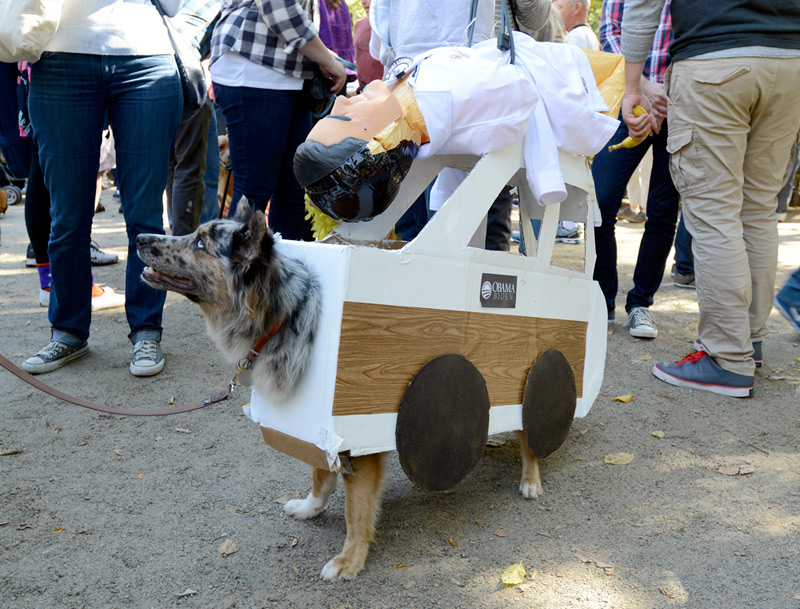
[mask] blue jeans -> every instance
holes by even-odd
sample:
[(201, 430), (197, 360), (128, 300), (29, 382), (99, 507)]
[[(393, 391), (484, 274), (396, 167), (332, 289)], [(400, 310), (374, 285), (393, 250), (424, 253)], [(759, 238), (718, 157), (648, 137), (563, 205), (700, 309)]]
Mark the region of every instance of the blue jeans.
[[(598, 281), (605, 297), (609, 312), (614, 310), (618, 287), (617, 264), (617, 247), (615, 237), (616, 214), (620, 207), (627, 183), (649, 147), (653, 147), (653, 162), (647, 202), (647, 220), (640, 245), (633, 277), (634, 288), (628, 292), (626, 311), (639, 306), (648, 307), (653, 304), (653, 298), (660, 285), (674, 238), (680, 198), (670, 176), (669, 157), (666, 148), (668, 128), (665, 120), (659, 134), (650, 136), (641, 144), (633, 148), (625, 148), (610, 152), (605, 148), (595, 156), (592, 166), (592, 171), (602, 222), (600, 226), (595, 227), (596, 257), (594, 279)], [(615, 145), (629, 135), (626, 125), (622, 121), (619, 128), (607, 145)]]
[(779, 292), (779, 296), (792, 307), (800, 309), (800, 266), (790, 277)]
[(301, 98), (302, 92), (226, 86), (215, 83), (214, 88), (217, 101), (226, 117), (234, 183), (232, 201), (228, 215), (233, 216), (240, 198), (244, 196), (256, 210), (264, 211), (269, 203), (268, 224), (272, 230), (281, 233), (284, 238), (298, 240), (302, 237), (305, 211), (304, 206), (304, 192), (294, 176), (293, 159), (297, 147), (304, 142), (311, 128), (311, 115)]
[(54, 340), (78, 346), (89, 337), (91, 316), (91, 284), (90, 242), (102, 130), (106, 110), (115, 136), (117, 174), (128, 238), (126, 282), (126, 314), (132, 341), (148, 338), (160, 339), (165, 292), (148, 287), (139, 279), (144, 266), (136, 252), (136, 237), (142, 233), (164, 234), (162, 218), (162, 199), (167, 179), (168, 158), (182, 109), (182, 90), (172, 55), (148, 56), (108, 56), (60, 53), (45, 53), (32, 69), (29, 109), (47, 186), (51, 194), (51, 230), (48, 250), (52, 275), (49, 315)]
[(211, 118), (209, 126), (207, 154), (206, 157), (206, 169), (203, 179), (205, 188), (203, 202), (200, 219), (201, 224), (219, 218), (220, 206), (218, 199), (218, 187), (220, 167), (218, 136), (216, 116), (216, 112), (213, 112)]
[(688, 275), (694, 273), (694, 257), (692, 251), (692, 237), (685, 225), (683, 214), (681, 214), (675, 237), (675, 255), (674, 257), (676, 272), (682, 275)]

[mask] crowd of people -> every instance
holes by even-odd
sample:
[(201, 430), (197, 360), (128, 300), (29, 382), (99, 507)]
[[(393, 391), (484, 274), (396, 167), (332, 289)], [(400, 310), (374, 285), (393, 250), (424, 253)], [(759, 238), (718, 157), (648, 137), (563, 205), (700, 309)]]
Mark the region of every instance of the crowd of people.
[[(314, 119), (307, 98), (308, 83), (321, 76), (336, 95), (359, 95), (370, 82), (397, 71), (419, 54), (441, 46), (467, 45), (497, 36), (501, 10), (507, 6), (511, 26), (541, 42), (557, 42), (626, 56), (626, 91), (613, 146), (629, 136), (644, 141), (638, 146), (598, 152), (591, 165), (601, 217), (594, 229), (596, 248), (595, 275), (607, 304), (609, 326), (614, 323), (618, 285), (615, 227), (634, 173), (645, 165), (649, 176), (644, 200), (630, 202), (646, 209), (646, 220), (625, 305), (625, 327), (634, 338), (656, 339), (659, 327), (651, 310), (674, 248), (673, 283), (697, 290), (700, 319), (695, 351), (675, 363), (657, 363), (652, 373), (668, 383), (739, 397), (752, 395), (755, 368), (762, 364), (767, 319), (774, 305), (800, 333), (800, 268), (776, 296), (778, 221), (785, 212), (800, 159), (800, 106), (797, 102), (800, 70), (800, 5), (772, 0), (745, 0), (733, 9), (692, 0), (604, 0), (597, 36), (589, 22), (590, 0), (455, 0), (435, 6), (421, 0), (360, 0), (368, 16), (354, 22), (345, 0), (160, 0), (158, 9), (150, 0), (65, 0), (60, 25), (37, 63), (2, 64), (3, 114), (13, 86), (15, 127), (26, 142), (26, 222), (40, 281), (40, 303), (47, 306), (52, 335), (45, 347), (21, 363), (33, 375), (52, 371), (88, 353), (92, 311), (124, 305), (129, 328), (132, 375), (152, 376), (164, 369), (162, 314), (166, 295), (140, 282), (143, 265), (136, 254), (136, 237), (143, 233), (163, 234), (164, 192), (172, 234), (190, 234), (201, 223), (220, 216), (218, 134), (227, 134), (234, 183), (228, 214), (245, 204), (267, 215), (268, 225), (286, 239), (311, 239), (302, 189), (292, 168), (294, 154), (312, 129)], [(91, 265), (117, 262), (92, 241), (91, 228), (110, 146), (128, 242), (124, 295), (95, 284)], [(210, 99), (198, 112), (184, 117), (181, 84), (162, 11), (193, 46), (208, 73)], [(491, 207), (487, 223), (486, 249), (510, 250), (513, 191), (506, 187)], [(429, 188), (397, 223), (396, 234), (412, 240), (432, 215)], [(579, 243), (581, 226), (562, 221), (556, 237), (566, 243)]]

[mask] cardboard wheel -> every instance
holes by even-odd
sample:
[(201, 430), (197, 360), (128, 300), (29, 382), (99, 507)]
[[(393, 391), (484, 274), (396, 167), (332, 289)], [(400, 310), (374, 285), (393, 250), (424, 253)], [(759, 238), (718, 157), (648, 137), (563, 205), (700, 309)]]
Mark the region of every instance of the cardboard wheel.
[(408, 478), (420, 489), (432, 491), (440, 491), (452, 488), (472, 470), (482, 456), (488, 435), (490, 401), (485, 382), (477, 368), (462, 355), (449, 354), (434, 358), (423, 366), (413, 378), (405, 392), (399, 407), (396, 428), (396, 445), (401, 465)]
[(577, 398), (574, 374), (571, 367), (563, 354), (557, 350), (547, 350), (538, 357), (529, 371), (523, 393), (522, 416), (524, 433), (528, 447), (537, 458), (545, 458), (559, 448), (566, 439), (574, 417)]

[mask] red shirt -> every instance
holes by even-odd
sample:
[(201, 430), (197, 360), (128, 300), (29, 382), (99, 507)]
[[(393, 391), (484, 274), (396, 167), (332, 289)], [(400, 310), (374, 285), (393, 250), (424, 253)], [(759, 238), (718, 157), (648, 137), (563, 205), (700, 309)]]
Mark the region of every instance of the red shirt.
[(371, 31), (368, 18), (362, 18), (356, 22), (354, 26), (353, 35), (355, 50), (355, 61), (357, 68), (357, 73), (359, 84), (359, 92), (368, 83), (374, 80), (380, 80), (383, 75), (384, 69), (382, 64), (371, 56), (369, 50)]

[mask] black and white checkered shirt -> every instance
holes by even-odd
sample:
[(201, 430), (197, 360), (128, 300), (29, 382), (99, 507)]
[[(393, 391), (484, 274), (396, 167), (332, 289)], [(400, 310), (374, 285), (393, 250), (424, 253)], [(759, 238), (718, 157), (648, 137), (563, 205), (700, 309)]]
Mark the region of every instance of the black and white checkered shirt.
[(310, 17), (313, 0), (223, 0), (221, 18), (214, 29), (211, 45), (211, 64), (229, 50), (282, 73), (298, 78), (311, 78), (313, 62), (297, 51), (317, 34), (316, 30)]

